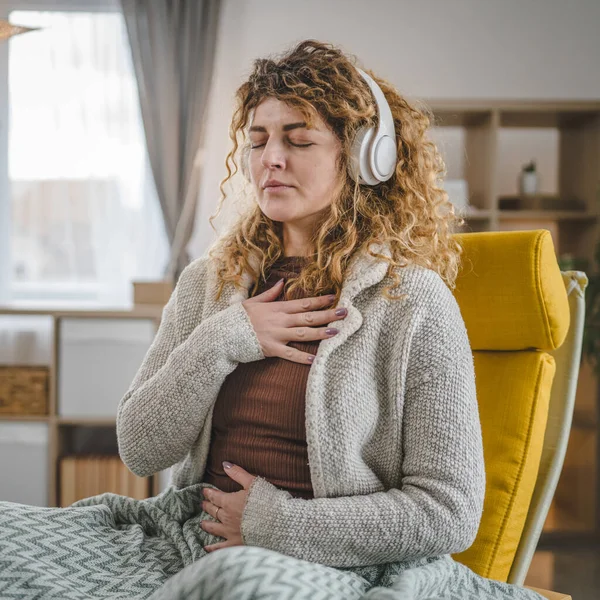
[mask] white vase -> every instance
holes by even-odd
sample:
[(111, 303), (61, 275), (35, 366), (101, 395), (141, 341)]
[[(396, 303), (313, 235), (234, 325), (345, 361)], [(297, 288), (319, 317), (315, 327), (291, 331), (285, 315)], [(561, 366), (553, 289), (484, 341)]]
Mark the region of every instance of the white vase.
[(520, 175), (519, 185), (520, 189), (520, 193), (524, 195), (533, 195), (537, 194), (538, 190), (538, 177), (537, 172), (530, 172), (522, 171)]

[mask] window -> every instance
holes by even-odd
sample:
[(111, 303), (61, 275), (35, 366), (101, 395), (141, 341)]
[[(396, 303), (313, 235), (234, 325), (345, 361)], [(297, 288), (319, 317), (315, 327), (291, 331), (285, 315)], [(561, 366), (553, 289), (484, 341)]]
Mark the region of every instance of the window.
[(120, 12), (43, 12), (18, 10), (10, 13), (10, 22), (42, 29), (13, 37), (10, 42), (8, 57), (8, 165), (10, 260), (3, 266), (8, 272), (8, 300), (20, 303), (24, 301), (64, 303), (68, 301), (126, 307), (132, 300), (131, 280), (160, 278), (167, 260), (168, 245), (147, 156), (136, 83), (124, 21)]

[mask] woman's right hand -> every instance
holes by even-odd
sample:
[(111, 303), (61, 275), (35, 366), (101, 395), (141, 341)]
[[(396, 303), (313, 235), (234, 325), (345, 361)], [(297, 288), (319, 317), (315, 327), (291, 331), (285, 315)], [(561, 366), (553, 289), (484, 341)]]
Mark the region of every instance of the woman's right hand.
[(328, 296), (306, 298), (284, 301), (274, 301), (280, 294), (283, 288), (283, 280), (269, 289), (254, 297), (246, 299), (242, 303), (249, 316), (265, 357), (271, 357), (275, 356), (303, 364), (311, 364), (311, 354), (303, 352), (287, 345), (290, 341), (301, 342), (325, 339), (333, 337), (338, 331), (317, 326), (347, 317), (347, 309), (340, 309), (346, 312), (341, 315), (336, 315), (333, 308), (325, 311), (321, 309), (331, 304), (333, 300)]

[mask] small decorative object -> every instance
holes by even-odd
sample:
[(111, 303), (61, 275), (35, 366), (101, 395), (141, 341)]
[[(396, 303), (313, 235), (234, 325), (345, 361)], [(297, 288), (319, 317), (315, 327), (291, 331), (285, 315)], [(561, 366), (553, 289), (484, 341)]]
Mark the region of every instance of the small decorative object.
[(521, 195), (536, 195), (538, 190), (538, 174), (537, 174), (535, 161), (531, 160), (529, 164), (523, 166), (519, 181), (519, 187)]

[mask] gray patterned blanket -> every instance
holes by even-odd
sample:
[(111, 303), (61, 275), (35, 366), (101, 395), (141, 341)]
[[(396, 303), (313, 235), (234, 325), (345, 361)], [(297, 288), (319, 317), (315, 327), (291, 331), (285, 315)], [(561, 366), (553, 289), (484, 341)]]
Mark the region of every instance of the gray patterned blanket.
[(207, 553), (202, 547), (223, 540), (201, 529), (200, 520), (213, 518), (201, 509), (202, 488), (215, 486), (199, 484), (180, 489), (170, 488), (155, 497), (141, 501), (109, 493), (81, 500), (67, 508), (44, 508), (0, 501), (0, 599), (113, 600), (248, 600), (252, 599), (405, 600), (488, 600), (497, 599), (542, 600), (542, 596), (525, 588), (482, 578), (447, 555), (353, 569), (341, 569), (304, 561), (266, 549), (252, 546), (238, 546)]

